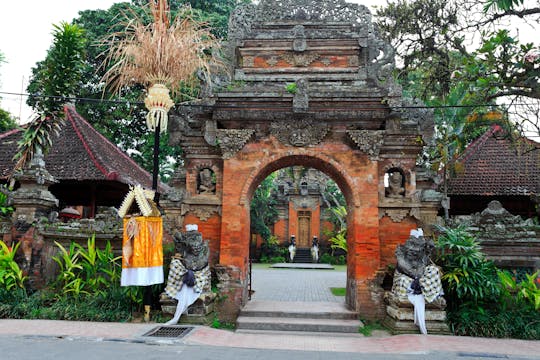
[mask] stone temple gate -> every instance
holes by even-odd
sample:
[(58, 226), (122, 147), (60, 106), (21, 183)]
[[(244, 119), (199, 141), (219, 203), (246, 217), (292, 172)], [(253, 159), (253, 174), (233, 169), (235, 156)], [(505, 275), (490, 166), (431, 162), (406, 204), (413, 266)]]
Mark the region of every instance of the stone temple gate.
[(283, 167), (302, 165), (320, 170), (336, 181), (346, 198), (348, 212), (347, 305), (368, 319), (384, 316), (382, 275), (389, 264), (395, 263), (394, 248), (407, 239), (410, 229), (421, 226), (427, 228), (434, 222), (440, 201), (440, 195), (432, 190), (427, 176), (415, 167), (416, 158), (433, 131), (433, 123), (429, 113), (402, 98), (401, 89), (393, 82), (394, 54), (390, 46), (380, 39), (366, 7), (339, 0), (261, 0), (258, 5), (250, 4), (236, 9), (230, 18), (227, 54), (230, 60), (229, 79), (216, 79), (213, 91), (208, 91), (203, 101), (177, 108), (171, 122), (171, 145), (181, 145), (185, 152), (185, 166), (173, 179), (174, 191), (165, 198), (171, 219), (183, 219), (183, 223), (197, 223), (204, 237), (210, 240), (211, 262), (219, 278), (219, 287), (226, 296), (221, 306), (221, 317), (234, 319), (247, 298), (250, 227), (250, 201), (256, 188), (266, 176)]

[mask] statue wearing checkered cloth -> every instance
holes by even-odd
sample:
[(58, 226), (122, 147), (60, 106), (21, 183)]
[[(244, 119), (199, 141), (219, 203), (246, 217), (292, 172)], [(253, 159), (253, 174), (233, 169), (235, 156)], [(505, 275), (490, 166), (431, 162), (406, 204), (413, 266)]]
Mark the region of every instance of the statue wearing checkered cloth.
[(208, 243), (202, 240), (202, 235), (195, 229), (190, 228), (186, 233), (176, 233), (174, 237), (176, 252), (175, 256), (171, 261), (165, 293), (170, 297), (178, 300), (177, 307), (173, 319), (167, 322), (168, 325), (177, 323), (183, 313), (187, 312), (188, 307), (196, 301), (202, 293), (210, 290), (211, 275), (208, 264), (208, 256), (209, 252)]
[(431, 263), (430, 256), (434, 246), (433, 241), (424, 237), (421, 229), (416, 230), (411, 230), (411, 235), (405, 244), (401, 245), (396, 249), (397, 265), (394, 275), (392, 293), (400, 302), (407, 301), (411, 302), (414, 306), (415, 316), (414, 314), (415, 323), (423, 334), (427, 333), (425, 325), (425, 302), (431, 303), (435, 301), (444, 303), (441, 276), (439, 268)]

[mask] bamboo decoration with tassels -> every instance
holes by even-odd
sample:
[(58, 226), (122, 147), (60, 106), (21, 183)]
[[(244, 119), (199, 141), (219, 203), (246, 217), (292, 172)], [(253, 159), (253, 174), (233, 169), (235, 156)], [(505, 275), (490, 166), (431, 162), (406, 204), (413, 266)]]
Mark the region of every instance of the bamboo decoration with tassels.
[(209, 74), (211, 66), (222, 63), (215, 56), (219, 47), (217, 40), (211, 33), (206, 23), (194, 19), (194, 14), (189, 6), (185, 6), (178, 10), (176, 17), (172, 19), (167, 0), (150, 0), (147, 8), (154, 21), (146, 26), (142, 18), (133, 13), (128, 13), (133, 19), (126, 17), (124, 30), (113, 34), (103, 40), (102, 44), (109, 48), (105, 58), (104, 66), (111, 65), (102, 79), (114, 93), (118, 93), (123, 87), (138, 84), (147, 86), (145, 104), (148, 109), (147, 122), (149, 130), (153, 130), (159, 125), (162, 132), (167, 128), (167, 113), (174, 104), (170, 96), (175, 97), (183, 86), (193, 86), (199, 81), (197, 75), (198, 71), (209, 80)]

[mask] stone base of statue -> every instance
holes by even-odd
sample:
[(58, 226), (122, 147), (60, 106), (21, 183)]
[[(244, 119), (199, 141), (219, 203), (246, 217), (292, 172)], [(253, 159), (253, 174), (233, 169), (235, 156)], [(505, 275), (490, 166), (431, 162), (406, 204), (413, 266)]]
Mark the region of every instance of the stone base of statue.
[[(210, 325), (214, 318), (214, 302), (216, 295), (212, 292), (203, 292), (195, 302), (188, 307), (187, 314), (183, 314), (177, 324)], [(162, 312), (165, 314), (173, 316), (175, 313), (177, 306), (177, 300), (170, 297), (165, 293), (162, 293), (160, 297), (160, 301)]]
[[(420, 333), (418, 326), (414, 322), (414, 306), (407, 299), (399, 298), (391, 292), (385, 292), (386, 317), (383, 321), (383, 325), (389, 329), (394, 334), (403, 334)], [(446, 322), (446, 313), (445, 309), (446, 305), (443, 298), (439, 298), (432, 303), (426, 303), (425, 314), (425, 322), (428, 334), (433, 334), (446, 335), (451, 334), (450, 330)]]

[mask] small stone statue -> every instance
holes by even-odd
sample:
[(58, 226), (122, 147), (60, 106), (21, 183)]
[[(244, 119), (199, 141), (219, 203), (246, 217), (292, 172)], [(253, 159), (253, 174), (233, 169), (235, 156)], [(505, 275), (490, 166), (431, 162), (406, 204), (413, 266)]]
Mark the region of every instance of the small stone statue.
[(164, 292), (170, 297), (178, 300), (177, 307), (173, 319), (166, 323), (168, 325), (177, 323), (181, 315), (186, 312), (189, 306), (195, 302), (203, 291), (208, 291), (210, 286), (211, 277), (208, 262), (209, 250), (208, 243), (203, 241), (201, 233), (197, 231), (197, 225), (186, 225), (186, 233), (177, 232), (174, 236), (175, 247), (176, 253), (171, 262), (167, 285)]
[(386, 196), (392, 198), (402, 198), (405, 194), (405, 189), (403, 186), (403, 176), (400, 171), (396, 171), (388, 172), (388, 176), (389, 185), (386, 189)]
[(405, 244), (401, 245), (396, 249), (397, 265), (394, 275), (392, 294), (400, 301), (407, 300), (414, 305), (414, 314), (415, 324), (419, 326), (420, 330), (423, 334), (427, 333), (425, 325), (425, 300), (429, 303), (437, 301), (443, 305), (444, 301), (442, 297), (443, 293), (439, 269), (435, 265), (431, 264), (430, 256), (434, 246), (433, 240), (424, 238), (422, 229), (411, 230), (411, 235)]
[(289, 254), (289, 259), (292, 264), (293, 261), (295, 256), (296, 250), (296, 244), (295, 235), (291, 235), (291, 237), (290, 244), (288, 248)]
[(200, 171), (199, 176), (199, 186), (198, 190), (199, 194), (214, 194), (215, 192), (215, 185), (212, 178), (213, 173), (211, 169), (205, 168)]
[(312, 243), (311, 251), (312, 261), (315, 263), (317, 263), (319, 258), (319, 253), (318, 240), (317, 236), (313, 236)]

